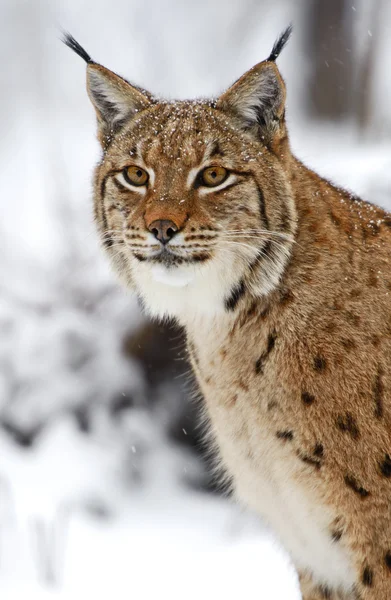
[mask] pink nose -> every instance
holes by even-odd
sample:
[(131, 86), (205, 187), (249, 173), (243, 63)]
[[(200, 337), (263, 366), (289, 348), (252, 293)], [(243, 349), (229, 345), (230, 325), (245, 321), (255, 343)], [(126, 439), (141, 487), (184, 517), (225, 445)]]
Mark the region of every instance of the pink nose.
[(174, 222), (170, 220), (154, 220), (148, 227), (148, 229), (155, 237), (158, 240), (164, 245), (168, 243), (172, 238), (178, 230), (178, 228)]

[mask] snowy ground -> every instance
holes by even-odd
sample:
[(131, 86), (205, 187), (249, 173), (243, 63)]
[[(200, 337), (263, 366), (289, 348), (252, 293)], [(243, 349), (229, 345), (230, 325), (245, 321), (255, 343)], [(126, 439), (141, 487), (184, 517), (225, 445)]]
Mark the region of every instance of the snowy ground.
[(145, 460), (144, 471), (151, 474), (141, 485), (119, 487), (115, 484), (117, 459), (116, 444), (109, 434), (95, 446), (76, 433), (71, 423), (64, 421), (51, 428), (32, 452), (19, 451), (2, 439), (0, 446), (0, 467), (2, 490), (0, 510), (0, 597), (9, 600), (18, 600), (27, 597), (31, 600), (62, 599), (71, 600), (112, 597), (119, 600), (127, 598), (149, 599), (162, 598), (195, 600), (201, 597), (235, 599), (241, 596), (251, 600), (260, 598), (293, 600), (298, 599), (295, 574), (283, 552), (253, 516), (243, 514), (226, 500), (209, 495), (185, 491), (177, 475), (194, 468), (193, 459), (182, 455), (157, 436), (156, 444)]
[(361, 137), (354, 128), (347, 125), (316, 124), (306, 121), (294, 120), (290, 125), (291, 144), (294, 152), (306, 165), (333, 182), (356, 193), (363, 199), (379, 205), (391, 211), (391, 145), (390, 140), (366, 140)]
[[(281, 553), (270, 539), (261, 532), (240, 532), (241, 520), (238, 515), (221, 501), (177, 493), (173, 493), (157, 504), (156, 498), (135, 498), (129, 502), (128, 512), (114, 522), (99, 526), (85, 518), (74, 517), (69, 528), (63, 578), (59, 588), (38, 583), (35, 571), (27, 561), (22, 571), (20, 559), (12, 577), (6, 574), (1, 580), (0, 595), (8, 600), (19, 600), (27, 595), (30, 600), (53, 598), (72, 600), (109, 597), (118, 599), (133, 598), (145, 599), (162, 598), (195, 600), (201, 597), (235, 599), (242, 597), (250, 600), (264, 597), (270, 600), (298, 600), (294, 574)], [(22, 549), (19, 545), (16, 550), (19, 558)]]

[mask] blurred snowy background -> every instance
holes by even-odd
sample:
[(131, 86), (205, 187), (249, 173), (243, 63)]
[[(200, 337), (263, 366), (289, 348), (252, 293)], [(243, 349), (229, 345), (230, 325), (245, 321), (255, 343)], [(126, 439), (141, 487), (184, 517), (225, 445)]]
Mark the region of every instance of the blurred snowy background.
[(100, 153), (95, 137), (95, 117), (85, 91), (85, 64), (59, 42), (59, 28), (68, 29), (96, 60), (157, 94), (182, 98), (217, 94), (251, 66), (266, 57), (278, 33), (292, 20), (295, 34), (278, 62), (288, 85), (288, 115), (293, 149), (307, 164), (365, 198), (391, 208), (391, 2), (382, 0), (25, 0), (0, 0), (1, 105), (0, 250), (0, 598), (6, 600), (113, 598), (161, 599), (236, 598), (298, 600), (296, 579), (284, 553), (255, 517), (244, 513), (215, 489), (203, 456), (194, 403), (189, 400), (181, 331), (145, 322), (134, 298), (117, 285), (97, 244), (91, 216), (91, 170)]

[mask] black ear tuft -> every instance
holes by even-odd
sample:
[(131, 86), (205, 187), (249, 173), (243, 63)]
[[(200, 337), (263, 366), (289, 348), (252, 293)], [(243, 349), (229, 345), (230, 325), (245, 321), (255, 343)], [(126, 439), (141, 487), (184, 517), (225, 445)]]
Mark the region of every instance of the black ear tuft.
[(284, 48), (288, 41), (292, 33), (293, 27), (291, 23), (282, 33), (276, 41), (273, 46), (271, 53), (267, 59), (267, 61), (276, 61), (279, 55)]
[(62, 39), (63, 43), (71, 49), (87, 63), (90, 64), (94, 64), (94, 62), (88, 54), (80, 44), (74, 39), (72, 35), (67, 32), (63, 32), (63, 36)]

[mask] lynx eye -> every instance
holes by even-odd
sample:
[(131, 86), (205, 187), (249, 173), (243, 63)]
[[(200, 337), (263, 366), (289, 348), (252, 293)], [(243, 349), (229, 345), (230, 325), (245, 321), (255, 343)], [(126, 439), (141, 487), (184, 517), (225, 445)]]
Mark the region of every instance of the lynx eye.
[(215, 187), (219, 185), (225, 181), (230, 173), (224, 167), (216, 166), (212, 166), (204, 169), (201, 173), (201, 184), (210, 187)]
[(135, 166), (124, 168), (123, 175), (126, 182), (134, 186), (144, 186), (147, 184), (149, 177), (148, 173), (143, 169), (139, 167)]

